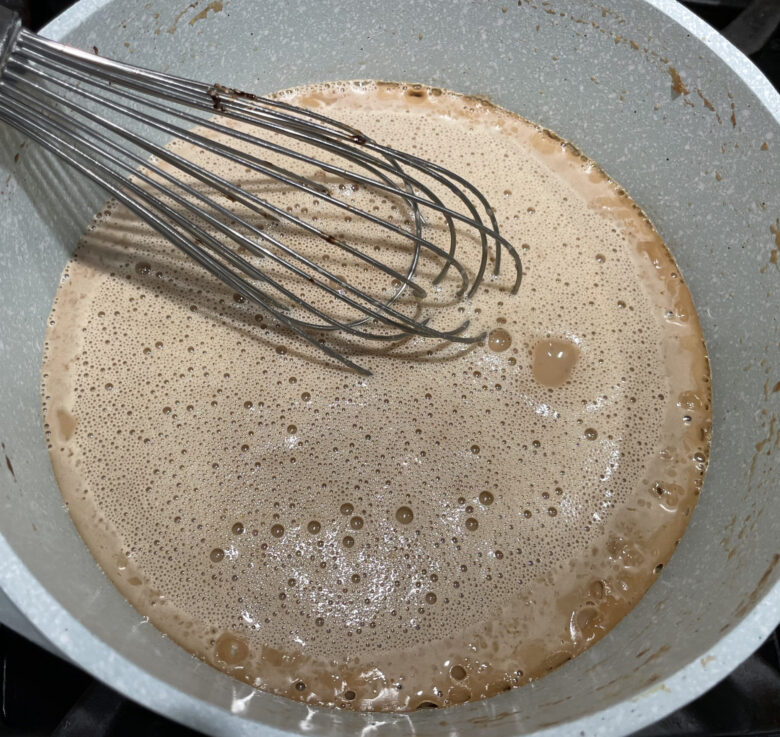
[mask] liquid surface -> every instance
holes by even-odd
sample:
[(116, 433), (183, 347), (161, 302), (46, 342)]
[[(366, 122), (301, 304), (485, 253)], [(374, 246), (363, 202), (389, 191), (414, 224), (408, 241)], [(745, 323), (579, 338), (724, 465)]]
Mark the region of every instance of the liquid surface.
[[(481, 699), (539, 677), (591, 646), (629, 611), (658, 576), (685, 528), (701, 487), (709, 449), (710, 397), (708, 364), (698, 320), (676, 264), (648, 221), (622, 190), (574, 148), (521, 118), (474, 99), (409, 85), (344, 84), (290, 90), (281, 96), (352, 124), (374, 138), (446, 165), (470, 179), (493, 205), (503, 235), (522, 252), (525, 275), (519, 295), (509, 295), (510, 276), (486, 283), (464, 310), (487, 339), (475, 347), (441, 345), (419, 338), (389, 349), (344, 344), (374, 375), (365, 378), (333, 366), (298, 339), (279, 332), (251, 306), (214, 281), (115, 203), (98, 215), (63, 274), (47, 333), (43, 370), (44, 418), (53, 467), (75, 525), (104, 571), (138, 611), (198, 658), (261, 689), (310, 703), (366, 710), (409, 710)], [(317, 212), (318, 203), (298, 192), (285, 205), (297, 212)], [(223, 175), (248, 187), (247, 172), (238, 166)], [(477, 248), (464, 262), (471, 272), (479, 261)]]

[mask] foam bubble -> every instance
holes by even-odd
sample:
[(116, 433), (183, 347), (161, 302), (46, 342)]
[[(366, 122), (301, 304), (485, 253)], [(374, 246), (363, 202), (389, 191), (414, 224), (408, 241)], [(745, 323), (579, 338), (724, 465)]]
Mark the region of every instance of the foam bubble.
[[(415, 337), (389, 349), (336, 338), (375, 373), (368, 380), (323, 364), (321, 355), (282, 331), (256, 306), (213, 280), (115, 202), (93, 223), (63, 274), (47, 330), (43, 372), (44, 424), (55, 473), (77, 527), (107, 574), (136, 608), (176, 641), (212, 665), (265, 690), (308, 702), (352, 709), (407, 710), (478, 700), (538, 677), (589, 646), (620, 619), (659, 574), (689, 519), (707, 462), (711, 407), (707, 364), (696, 315), (675, 263), (645, 218), (620, 189), (566, 142), (483, 101), (417, 86), (339, 83), (284, 92), (282, 99), (315, 107), (385, 141), (461, 172), (486, 194), (505, 237), (522, 249), (526, 274), (519, 295), (510, 295), (511, 269), (483, 284), (471, 301), (436, 314), (436, 321), (469, 319), (474, 334), (487, 333), (484, 346), (442, 345)], [(381, 229), (329, 207), (323, 198), (280, 188), (237, 165), (221, 173), (345, 239), (360, 239), (400, 270), (408, 266), (408, 250)], [(403, 202), (299, 164), (344, 201), (410, 227)], [(307, 253), (335, 256), (305, 234), (227, 202), (267, 233)], [(379, 295), (393, 287), (373, 271), (334, 258), (328, 263)], [(463, 233), (457, 255), (473, 274), (482, 255), (478, 235)], [(458, 283), (450, 273), (429, 295), (430, 306), (448, 303)], [(446, 230), (434, 214), (426, 213), (426, 235), (447, 249)], [(418, 268), (426, 287), (439, 271), (427, 255)], [(179, 143), (177, 154), (198, 158), (189, 146)]]

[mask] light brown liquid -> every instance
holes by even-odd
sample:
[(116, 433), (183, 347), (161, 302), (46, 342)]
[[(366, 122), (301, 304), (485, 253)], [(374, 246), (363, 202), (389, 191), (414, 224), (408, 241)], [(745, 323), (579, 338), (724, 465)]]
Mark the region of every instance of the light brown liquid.
[[(655, 579), (684, 531), (702, 483), (709, 448), (710, 398), (708, 363), (696, 313), (673, 258), (640, 210), (594, 163), (548, 132), (486, 103), (437, 90), (399, 85), (345, 83), (287, 91), (283, 99), (317, 108), (381, 140), (459, 171), (481, 189), (494, 207), (503, 235), (522, 250), (526, 276), (518, 296), (508, 294), (511, 275), (486, 283), (466, 309), (474, 330), (490, 332), (485, 344), (470, 348), (414, 339), (386, 350), (344, 340), (343, 348), (374, 372), (368, 379), (335, 367), (296, 338), (282, 333), (115, 203), (99, 214), (65, 270), (47, 333), (43, 371), (44, 418), (54, 471), (75, 524), (104, 571), (136, 608), (176, 642), (221, 670), (262, 689), (306, 702), (367, 710), (410, 710), (480, 699), (540, 677), (595, 643), (629, 611)], [(299, 193), (280, 193), (286, 207), (318, 217), (320, 204)], [(238, 167), (223, 174), (247, 186), (270, 189)], [(339, 227), (375, 237), (372, 229), (346, 219)], [(465, 264), (472, 272), (478, 260), (476, 248)]]
[(542, 339), (534, 346), (532, 360), (532, 368), (534, 377), (540, 385), (552, 387), (558, 387), (565, 383), (569, 378), (579, 357), (579, 350), (573, 342), (559, 339)]

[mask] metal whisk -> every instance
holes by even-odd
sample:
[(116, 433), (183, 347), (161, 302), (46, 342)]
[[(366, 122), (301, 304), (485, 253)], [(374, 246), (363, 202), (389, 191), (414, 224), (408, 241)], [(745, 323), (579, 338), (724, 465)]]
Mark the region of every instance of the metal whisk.
[[(496, 217), (484, 196), (464, 178), (439, 165), (381, 144), (346, 124), (281, 101), (131, 66), (45, 39), (21, 28), (18, 16), (0, 8), (0, 118), (103, 187), (112, 196), (244, 299), (254, 302), (277, 321), (325, 353), (362, 374), (370, 373), (324, 341), (324, 331), (337, 331), (369, 340), (392, 341), (411, 335), (464, 343), (480, 341), (485, 335), (465, 336), (468, 320), (451, 330), (435, 330), (428, 318), (402, 309), (401, 296), (423, 300), (427, 294), (417, 278), (421, 260), (436, 261), (435, 286), (453, 269), (457, 275), (456, 299), (473, 295), (483, 279), (492, 253), (494, 275), (499, 275), (502, 249), (508, 251), (517, 273), (511, 292), (518, 291), (523, 270), (517, 251), (500, 235)], [(359, 218), (406, 247), (406, 269), (390, 265), (357, 239), (347, 240), (323, 225), (221, 176), (218, 164), (206, 167), (189, 160), (165, 143), (177, 139), (211, 156), (209, 160), (238, 165), (267, 181), (311, 195), (348, 218)], [(338, 276), (336, 259), (309, 255), (243, 213), (250, 213), (316, 240), (326, 252), (337, 252), (389, 281), (391, 288), (381, 295)], [(329, 176), (402, 204), (407, 214), (405, 224), (380, 217), (366, 207), (360, 207), (323, 181)], [(465, 231), (481, 250), (479, 265), (471, 276), (456, 255)], [(443, 241), (438, 247), (429, 236), (431, 217), (439, 223)], [(353, 319), (343, 318), (334, 303), (355, 314)], [(290, 169), (302, 165), (320, 177)], [(252, 145), (260, 155), (245, 150)]]

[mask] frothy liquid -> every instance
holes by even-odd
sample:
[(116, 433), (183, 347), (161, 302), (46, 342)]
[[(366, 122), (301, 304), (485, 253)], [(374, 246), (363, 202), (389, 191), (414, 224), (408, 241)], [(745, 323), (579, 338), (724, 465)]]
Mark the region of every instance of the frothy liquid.
[[(374, 374), (366, 379), (323, 362), (318, 354), (275, 328), (114, 202), (98, 215), (63, 274), (47, 334), (43, 372), (45, 426), (54, 470), (75, 524), (104, 571), (139, 612), (198, 658), (261, 689), (307, 702), (366, 710), (409, 710), (481, 699), (539, 677), (588, 648), (620, 620), (654, 581), (682, 534), (701, 488), (709, 448), (710, 398), (708, 363), (697, 317), (677, 265), (645, 217), (620, 188), (571, 146), (517, 116), (474, 99), (413, 86), (347, 83), (291, 90), (281, 95), (351, 124), (384, 142), (446, 165), (471, 180), (493, 205), (503, 234), (522, 251), (526, 278), (517, 297), (502, 282), (488, 281), (465, 310), (490, 337), (477, 347), (439, 346), (416, 338), (393, 350), (346, 344)], [(290, 193), (287, 207), (316, 213), (316, 201)], [(238, 166), (224, 175), (247, 186), (247, 172)]]

